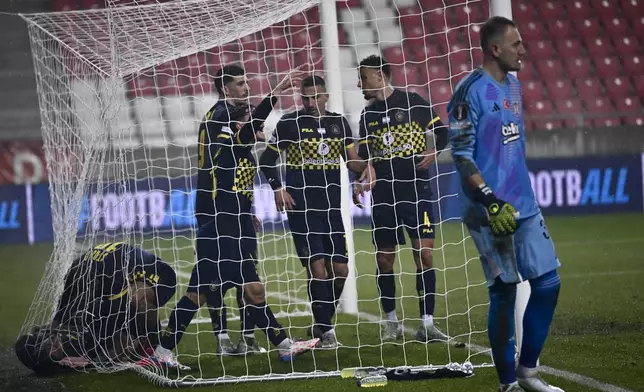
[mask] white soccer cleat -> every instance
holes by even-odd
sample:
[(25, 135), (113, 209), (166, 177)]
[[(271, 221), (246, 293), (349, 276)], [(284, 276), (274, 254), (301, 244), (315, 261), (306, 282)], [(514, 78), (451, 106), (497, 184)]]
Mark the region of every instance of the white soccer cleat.
[(218, 355), (227, 356), (234, 355), (237, 351), (236, 347), (233, 344), (229, 338), (221, 337), (221, 336), (217, 338), (216, 348), (216, 352)]
[(189, 371), (191, 368), (188, 366), (180, 364), (176, 358), (171, 350), (165, 348), (159, 345), (155, 348), (154, 355), (150, 357), (150, 360), (157, 365), (164, 367), (176, 369), (185, 371)]
[(518, 382), (515, 382), (511, 384), (504, 384), (499, 387), (500, 392), (524, 392), (524, 389), (519, 386)]
[(402, 336), (403, 331), (402, 328), (402, 324), (398, 321), (386, 320), (383, 325), (382, 338), (382, 342), (399, 340)]
[(320, 348), (327, 349), (335, 349), (342, 346), (342, 344), (338, 342), (336, 335), (334, 330), (329, 330), (323, 334), (321, 339), (320, 342)]
[(525, 378), (521, 378), (517, 377), (518, 383), (525, 391), (532, 392), (564, 392), (564, 390), (558, 387), (550, 385), (547, 382), (537, 375)]
[(435, 325), (431, 325), (427, 326), (421, 324), (414, 337), (419, 341), (424, 342), (438, 342), (436, 341), (444, 342), (448, 341), (449, 337), (439, 330)]
[(286, 348), (279, 348), (278, 352), (280, 360), (286, 362), (290, 361), (296, 357), (305, 353), (315, 348), (320, 340), (319, 338), (315, 338), (310, 340), (300, 341), (291, 341), (289, 346)]

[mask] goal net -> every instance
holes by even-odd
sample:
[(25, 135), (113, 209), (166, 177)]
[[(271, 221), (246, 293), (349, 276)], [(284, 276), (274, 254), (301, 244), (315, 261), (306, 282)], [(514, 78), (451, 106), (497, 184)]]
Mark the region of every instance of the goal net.
[[(172, 265), (178, 277), (175, 297), (160, 309), (160, 319), (166, 322), (177, 301), (184, 295), (196, 258), (194, 248), (198, 128), (202, 117), (218, 99), (213, 82), (214, 73), (225, 64), (239, 63), (245, 67), (253, 104), (257, 104), (290, 70), (305, 63), (312, 72), (328, 79), (339, 78), (341, 91), (331, 91), (331, 102), (343, 102), (341, 109), (357, 138), (360, 113), (367, 103), (358, 87), (357, 62), (371, 54), (381, 54), (392, 66), (392, 86), (422, 95), (446, 122), (445, 106), (456, 83), (480, 61), (478, 27), (490, 14), (487, 0), (349, 0), (335, 3), (337, 26), (326, 26), (317, 0), (237, 0), (125, 1), (109, 0), (107, 8), (57, 13), (23, 15), (28, 24), (36, 73), (45, 150), (48, 164), (55, 240), (54, 249), (22, 331), (50, 323), (63, 287), (64, 278), (75, 256), (104, 242), (123, 241), (152, 252)], [(205, 384), (236, 381), (339, 376), (342, 369), (360, 367), (401, 367), (435, 368), (450, 364), (490, 365), (491, 359), (483, 345), (486, 339), (487, 294), (478, 259), (455, 213), (456, 194), (449, 162), (436, 164), (430, 169), (433, 185), (433, 210), (437, 221), (434, 263), (437, 279), (435, 323), (452, 338), (448, 344), (417, 342), (413, 335), (420, 322), (415, 266), (409, 245), (396, 249), (396, 308), (405, 328), (401, 340), (382, 343), (381, 322), (384, 318), (376, 284), (375, 252), (371, 237), (369, 195), (363, 197), (364, 210), (351, 205), (348, 183), (343, 194), (344, 214), (350, 253), (350, 276), (334, 325), (341, 347), (330, 350), (315, 350), (291, 363), (281, 363), (262, 332), (256, 331), (257, 340), (268, 352), (252, 356), (218, 356), (208, 308), (201, 309), (175, 351), (180, 361), (192, 367), (191, 372), (166, 372), (153, 366), (139, 367), (129, 361), (93, 364), (99, 372), (136, 369), (160, 383)], [(276, 211), (273, 192), (259, 174), (254, 187), (254, 213), (263, 223), (258, 235), (259, 255), (258, 272), (266, 287), (268, 303), (292, 339), (305, 338), (313, 322), (308, 296), (307, 275), (295, 252), (286, 215)], [(280, 116), (302, 106), (297, 89), (282, 95), (264, 128), (269, 139)], [(234, 289), (226, 299), (229, 335), (236, 343), (241, 329)], [(324, 34), (326, 28), (337, 28), (337, 42), (327, 42), (334, 34)], [(258, 143), (253, 153), (260, 154), (266, 144)]]

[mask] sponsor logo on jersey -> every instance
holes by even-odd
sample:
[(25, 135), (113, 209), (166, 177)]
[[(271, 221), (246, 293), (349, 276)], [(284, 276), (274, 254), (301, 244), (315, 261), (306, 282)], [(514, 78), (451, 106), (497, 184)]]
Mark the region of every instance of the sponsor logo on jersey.
[(390, 132), (386, 132), (382, 137), (382, 141), (385, 146), (389, 146), (393, 144), (395, 140), (395, 137)]
[(516, 141), (520, 139), (520, 130), (518, 125), (511, 121), (508, 125), (502, 125), (502, 133), (504, 137), (503, 144), (506, 145), (512, 142)]
[(313, 133), (313, 129), (311, 128), (302, 128), (302, 132), (305, 133)]
[(492, 112), (499, 112), (500, 110), (500, 109), (499, 105), (495, 102), (493, 106)]
[(325, 143), (324, 142), (320, 142), (318, 146), (318, 153), (319, 155), (324, 156), (328, 155), (330, 151), (330, 147)]
[(406, 116), (404, 111), (403, 110), (399, 110), (395, 113), (395, 117), (396, 121), (401, 122), (405, 120)]

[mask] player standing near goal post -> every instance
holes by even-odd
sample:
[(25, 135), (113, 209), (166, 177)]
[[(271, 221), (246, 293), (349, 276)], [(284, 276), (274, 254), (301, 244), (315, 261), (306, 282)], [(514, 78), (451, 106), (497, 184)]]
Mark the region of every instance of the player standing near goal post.
[[(373, 240), (376, 248), (377, 269), (377, 282), (382, 308), (386, 315), (382, 341), (396, 340), (402, 337), (402, 325), (396, 316), (394, 264), (397, 246), (405, 244), (403, 226), (412, 240), (413, 255), (417, 270), (416, 285), (422, 322), (416, 334), (418, 340), (428, 342), (434, 340), (446, 341), (447, 337), (434, 325), (433, 316), (435, 306), (436, 274), (433, 268), (434, 222), (430, 201), (431, 197), (429, 167), (435, 160), (436, 155), (448, 145), (447, 130), (427, 102), (417, 94), (394, 89), (390, 84), (391, 72), (389, 64), (381, 57), (373, 55), (362, 60), (359, 66), (359, 78), (358, 87), (362, 89), (365, 99), (373, 101), (363, 110), (360, 121), (360, 156), (370, 162), (362, 177), (368, 181), (360, 188), (360, 192), (372, 189), (372, 207)], [(435, 149), (430, 148), (431, 130), (436, 137)]]
[[(322, 348), (334, 348), (339, 345), (331, 322), (348, 274), (348, 262), (345, 232), (341, 214), (341, 176), (340, 172), (341, 158), (345, 159), (349, 168), (356, 173), (362, 173), (366, 165), (358, 155), (353, 140), (350, 125), (342, 115), (326, 111), (326, 104), (329, 98), (324, 81), (320, 76), (308, 76), (301, 82), (301, 95), (304, 109), (287, 114), (278, 123), (275, 132), (260, 159), (260, 167), (275, 193), (275, 202), (279, 211), (287, 210), (290, 230), (299, 257), (308, 274), (309, 294), (316, 324), (313, 335), (321, 338)], [(275, 164), (282, 150), (286, 150), (286, 188), (282, 184)]]
[[(515, 23), (503, 17), (492, 17), (481, 27), (481, 45), (484, 55), (484, 63), (459, 83), (448, 106), (452, 152), (457, 169), (462, 179), (462, 189), (459, 196), (462, 204), (462, 216), (479, 252), (489, 289), (490, 303), (488, 318), (488, 333), (501, 391), (530, 391), (550, 392), (562, 390), (548, 384), (537, 375), (537, 361), (546, 340), (558, 298), (561, 283), (557, 271), (560, 264), (532, 189), (525, 157), (524, 126), (522, 112), (522, 92), (520, 82), (508, 72), (521, 70), (525, 49)], [(530, 281), (531, 292), (523, 321), (523, 339), (517, 369), (515, 362), (514, 314), (516, 295), (516, 286), (522, 279)]]
[[(255, 325), (265, 332), (272, 344), (276, 346), (281, 360), (287, 361), (308, 351), (316, 345), (319, 339), (295, 342), (288, 338), (266, 303), (264, 286), (260, 281), (256, 270), (257, 246), (255, 228), (251, 210), (256, 169), (252, 149), (255, 142), (264, 138), (261, 128), (277, 101), (276, 95), (290, 88), (292, 83), (298, 83), (304, 75), (296, 69), (280, 82), (273, 92), (262, 101), (250, 116), (246, 106), (238, 104), (229, 109), (226, 95), (231, 91), (238, 91), (237, 100), (249, 95), (243, 67), (231, 66), (235, 73), (230, 79), (222, 77), (224, 97), (207, 113), (200, 129), (199, 177), (198, 184), (201, 194), (210, 197), (210, 203), (214, 203), (214, 218), (200, 227), (197, 236), (197, 263), (193, 269), (186, 295), (180, 299), (170, 317), (168, 325), (155, 352), (156, 359), (163, 365), (186, 370), (190, 368), (179, 363), (172, 353), (199, 308), (207, 302), (214, 309), (220, 308), (226, 290), (234, 286), (243, 286), (247, 315)], [(197, 203), (206, 200), (202, 196)], [(249, 347), (255, 342), (246, 342)]]

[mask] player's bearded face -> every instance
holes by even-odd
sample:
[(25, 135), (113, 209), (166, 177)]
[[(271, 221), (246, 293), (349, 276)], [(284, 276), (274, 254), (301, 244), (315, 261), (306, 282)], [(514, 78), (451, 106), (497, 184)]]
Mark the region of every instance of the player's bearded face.
[(326, 112), (326, 104), (328, 100), (328, 95), (326, 91), (325, 87), (319, 86), (311, 86), (303, 89), (302, 92), (302, 100), (304, 108), (306, 109), (308, 113), (314, 116), (319, 116)]
[(517, 29), (511, 26), (506, 32), (499, 47), (498, 61), (502, 69), (507, 72), (516, 71), (520, 71), (523, 66), (523, 58), (526, 52), (520, 35)]
[(224, 86), (224, 92), (226, 97), (236, 103), (245, 103), (247, 98), (249, 95), (249, 88), (245, 76), (235, 76), (231, 81)]

